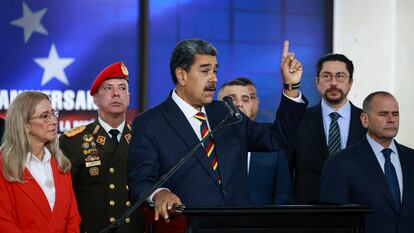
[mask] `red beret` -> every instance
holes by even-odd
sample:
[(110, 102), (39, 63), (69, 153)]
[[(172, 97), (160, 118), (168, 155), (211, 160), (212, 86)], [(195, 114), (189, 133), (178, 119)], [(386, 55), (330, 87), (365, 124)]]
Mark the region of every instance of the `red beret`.
[(128, 80), (128, 71), (124, 63), (122, 62), (117, 62), (108, 66), (98, 74), (93, 83), (90, 90), (90, 95), (93, 96), (99, 88), (100, 86), (105, 80), (110, 79), (124, 79)]

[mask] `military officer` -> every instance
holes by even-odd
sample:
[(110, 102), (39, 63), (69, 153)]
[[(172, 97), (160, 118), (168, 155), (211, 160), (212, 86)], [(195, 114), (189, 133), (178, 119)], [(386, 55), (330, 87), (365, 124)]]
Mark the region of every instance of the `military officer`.
[[(60, 146), (65, 155), (71, 160), (72, 164), (71, 172), (73, 181), (73, 185), (82, 219), (81, 226), (81, 232), (95, 233), (101, 230), (118, 219), (131, 204), (128, 194), (129, 189), (127, 185), (127, 157), (131, 134), (131, 129), (125, 118), (130, 99), (130, 94), (128, 88), (128, 70), (123, 62), (117, 62), (106, 67), (96, 78), (91, 87), (90, 93), (95, 104), (98, 108), (98, 119), (93, 123), (66, 131), (60, 138)], [(143, 232), (141, 213), (136, 213), (126, 219), (118, 232), (129, 233)]]

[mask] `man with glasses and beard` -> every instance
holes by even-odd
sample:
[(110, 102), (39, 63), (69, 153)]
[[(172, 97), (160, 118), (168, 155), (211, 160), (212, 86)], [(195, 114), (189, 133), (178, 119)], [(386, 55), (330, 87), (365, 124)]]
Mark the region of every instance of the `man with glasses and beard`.
[(305, 204), (319, 201), (320, 177), (325, 160), (330, 156), (351, 145), (359, 142), (366, 133), (359, 119), (362, 110), (356, 107), (348, 100), (347, 96), (353, 84), (353, 71), (354, 69), (352, 61), (342, 54), (327, 54), (319, 59), (317, 66), (316, 86), (322, 98), (321, 102), (307, 110), (303, 118), (296, 138), (294, 150), (288, 151), (288, 158), (292, 168), (294, 166), (294, 191), (295, 201), (301, 204)]

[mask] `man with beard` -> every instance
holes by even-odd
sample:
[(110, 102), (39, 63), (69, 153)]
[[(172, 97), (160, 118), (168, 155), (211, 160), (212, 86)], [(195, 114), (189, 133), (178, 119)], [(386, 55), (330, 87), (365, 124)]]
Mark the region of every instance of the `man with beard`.
[(347, 96), (353, 84), (353, 71), (354, 69), (352, 61), (342, 54), (327, 54), (319, 59), (317, 66), (316, 86), (322, 98), (320, 103), (308, 109), (305, 114), (300, 125), (296, 139), (294, 149), (287, 152), (289, 161), (294, 170), (294, 194), (296, 202), (302, 204), (319, 201), (320, 177), (325, 160), (331, 155), (350, 145), (357, 143), (362, 139), (366, 132), (359, 119), (360, 115), (362, 111), (351, 103), (347, 98)]
[(238, 122), (235, 116), (229, 121), (230, 125), (222, 128), (209, 135), (210, 131), (216, 128), (226, 117), (229, 113), (229, 109), (220, 101), (213, 101), (217, 80), (216, 74), (218, 67), (215, 47), (208, 42), (198, 39), (187, 39), (178, 43), (173, 52), (170, 61), (170, 71), (175, 87), (164, 102), (153, 108), (141, 114), (134, 120), (132, 128), (133, 135), (129, 149), (128, 162), (128, 181), (133, 197), (142, 198), (167, 171), (205, 137), (206, 141), (186, 163), (169, 178), (167, 182), (147, 199), (149, 203), (153, 203), (155, 211), (155, 221), (161, 217), (169, 222), (169, 211), (178, 205), (184, 204), (188, 207), (195, 206), (237, 206), (248, 205), (250, 201), (248, 187), (247, 164), (247, 151), (273, 151), (283, 149), (293, 144), (293, 137), (307, 105), (300, 102), (301, 95), (299, 89), (302, 72), (302, 66), (288, 50), (288, 41), (284, 45), (281, 67), (283, 79), (286, 87), (273, 124), (265, 123), (257, 123), (242, 115)]

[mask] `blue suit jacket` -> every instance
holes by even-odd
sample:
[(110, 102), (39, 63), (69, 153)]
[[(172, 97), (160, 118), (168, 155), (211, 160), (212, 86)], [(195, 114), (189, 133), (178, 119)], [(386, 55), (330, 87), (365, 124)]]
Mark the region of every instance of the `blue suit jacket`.
[(374, 210), (375, 214), (368, 214), (365, 219), (365, 233), (407, 233), (414, 232), (414, 150), (404, 146), (397, 144), (398, 152), (402, 170), (403, 180), (403, 195), (402, 206), (399, 214), (392, 204), (391, 194), (383, 172), (366, 138), (361, 143), (347, 149), (329, 158), (326, 162), (321, 179), (321, 201), (340, 203), (348, 203), (359, 204), (370, 207)]
[(273, 205), (290, 204), (293, 202), (292, 197), (292, 192), (291, 177), (285, 152), (281, 151), (279, 152), (252, 152), (250, 157), (249, 180), (249, 185), (251, 201), (251, 205)]
[[(210, 163), (202, 147), (163, 185), (177, 195), (186, 206), (233, 206), (249, 204), (250, 200), (248, 188), (247, 165), (247, 151), (273, 151), (285, 148), (293, 141), (293, 136), (299, 121), (306, 108), (306, 104), (300, 104), (283, 97), (277, 115), (277, 119), (273, 124), (253, 122), (244, 116), (242, 122), (224, 127), (214, 133), (215, 148), (218, 158), (219, 170), (222, 183), (218, 184), (213, 173)], [(199, 142), (199, 140), (185, 116), (170, 96), (163, 103), (139, 115), (133, 122), (131, 143), (129, 148), (128, 163), (128, 181), (132, 197), (141, 197), (151, 188), (161, 175), (167, 172), (178, 160)], [(213, 130), (228, 113), (228, 109), (220, 102), (214, 101), (205, 107), (210, 126)]]

